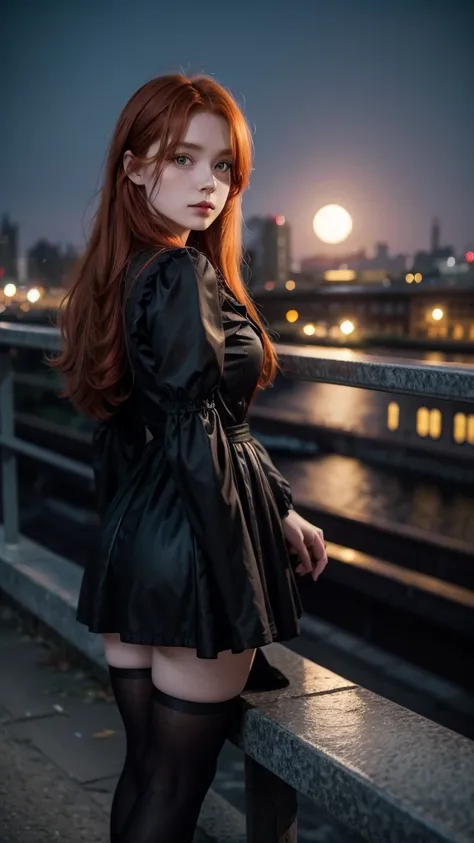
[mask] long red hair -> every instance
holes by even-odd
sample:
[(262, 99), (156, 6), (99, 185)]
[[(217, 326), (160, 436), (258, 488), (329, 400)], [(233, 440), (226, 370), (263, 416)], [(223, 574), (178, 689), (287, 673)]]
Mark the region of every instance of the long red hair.
[(155, 78), (144, 85), (131, 97), (120, 115), (111, 140), (99, 205), (86, 249), (73, 270), (70, 288), (60, 307), (58, 321), (63, 343), (60, 355), (47, 361), (49, 365), (60, 370), (66, 380), (62, 396), (68, 398), (78, 411), (93, 419), (107, 419), (128, 396), (126, 352), (120, 282), (130, 257), (138, 250), (152, 248), (162, 249), (182, 245), (167, 226), (166, 220), (150, 210), (143, 187), (135, 185), (124, 172), (123, 157), (126, 150), (131, 150), (137, 163), (145, 162), (150, 145), (165, 140), (156, 156), (156, 176), (183, 139), (191, 116), (201, 110), (223, 116), (229, 124), (233, 154), (232, 182), (226, 206), (213, 224), (205, 232), (191, 232), (187, 244), (200, 250), (221, 273), (238, 300), (245, 304), (251, 317), (263, 329), (264, 363), (258, 386), (263, 388), (271, 383), (277, 370), (276, 353), (241, 278), (241, 196), (248, 184), (252, 167), (252, 140), (245, 118), (232, 96), (212, 78), (201, 76), (193, 78), (175, 74)]

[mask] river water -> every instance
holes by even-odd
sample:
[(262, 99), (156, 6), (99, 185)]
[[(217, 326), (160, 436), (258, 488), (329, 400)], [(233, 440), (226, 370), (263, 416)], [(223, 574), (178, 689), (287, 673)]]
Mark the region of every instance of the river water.
[[(275, 460), (292, 485), (295, 495), (313, 500), (317, 505), (343, 511), (348, 515), (392, 521), (474, 543), (474, 488), (466, 485), (461, 486), (389, 467), (383, 467), (349, 456), (322, 453), (304, 458), (275, 456)], [(322, 426), (378, 438), (381, 432), (381, 418), (385, 416), (386, 396), (380, 392), (330, 384), (305, 382), (278, 377), (274, 387), (259, 394), (255, 406), (273, 410), (275, 416), (290, 414), (293, 420), (309, 425)], [(472, 357), (464, 356), (461, 360), (452, 356), (448, 359), (453, 362), (472, 362)], [(434, 362), (447, 356), (437, 354)], [(287, 433), (291, 437), (291, 426)], [(404, 401), (400, 395), (397, 400)]]

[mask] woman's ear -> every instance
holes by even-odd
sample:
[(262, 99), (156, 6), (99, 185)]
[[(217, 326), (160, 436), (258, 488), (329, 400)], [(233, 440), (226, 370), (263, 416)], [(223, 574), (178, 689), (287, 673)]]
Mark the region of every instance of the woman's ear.
[(141, 169), (133, 169), (134, 162), (134, 158), (133, 154), (129, 149), (124, 153), (123, 160), (123, 164), (124, 170), (129, 179), (134, 183), (138, 185), (143, 185), (143, 177)]

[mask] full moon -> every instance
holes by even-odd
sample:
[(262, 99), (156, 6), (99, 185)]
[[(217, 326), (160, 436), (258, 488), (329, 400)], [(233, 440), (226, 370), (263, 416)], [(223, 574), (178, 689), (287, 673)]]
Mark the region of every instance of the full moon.
[(323, 207), (315, 214), (313, 221), (313, 228), (315, 233), (320, 240), (326, 243), (335, 244), (342, 242), (348, 237), (352, 230), (352, 220), (351, 216), (346, 209), (339, 205), (331, 204)]

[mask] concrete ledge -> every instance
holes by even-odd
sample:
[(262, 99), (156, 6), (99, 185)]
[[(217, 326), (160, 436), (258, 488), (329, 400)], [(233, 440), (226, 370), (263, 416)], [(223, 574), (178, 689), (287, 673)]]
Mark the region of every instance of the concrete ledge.
[[(413, 359), (390, 357), (378, 357), (349, 349), (318, 346), (300, 346), (277, 344), (276, 349), (285, 375), (294, 378), (373, 389), (398, 393), (474, 402), (474, 366), (446, 363), (434, 365)], [(45, 351), (57, 351), (60, 346), (59, 331), (53, 327), (24, 325), (0, 321), (0, 346), (36, 348)]]
[(75, 618), (82, 572), (78, 566), (21, 535), (18, 545), (6, 545), (4, 539), (4, 527), (0, 525), (0, 587), (22, 607), (26, 609), (60, 635), (69, 644), (105, 670), (106, 664), (98, 636), (89, 633), (85, 627), (77, 623)]
[[(373, 843), (470, 843), (474, 824), (474, 743), (399, 706), (358, 687), (325, 669), (276, 645), (267, 648), (270, 659), (291, 675), (291, 686), (281, 692), (245, 695), (245, 713), (240, 734), (234, 736), (234, 742), (249, 756)], [(70, 644), (104, 668), (104, 662), (97, 638), (74, 621), (81, 573), (75, 565), (24, 538), (14, 547), (5, 545), (0, 527), (0, 588), (58, 633)], [(203, 808), (200, 826), (210, 843), (241, 843), (245, 840), (243, 817), (213, 793)]]
[(244, 719), (238, 745), (248, 755), (336, 817), (370, 843), (442, 843), (472, 843), (474, 803), (474, 745), (468, 740), (360, 687), (340, 693), (300, 698), (297, 705), (259, 701), (258, 709), (249, 708)]
[(389, 357), (379, 357), (347, 349), (342, 349), (306, 346), (278, 345), (277, 350), (284, 374), (292, 378), (422, 396), (474, 402), (474, 366), (466, 364), (446, 363), (434, 365), (422, 362), (416, 359)]

